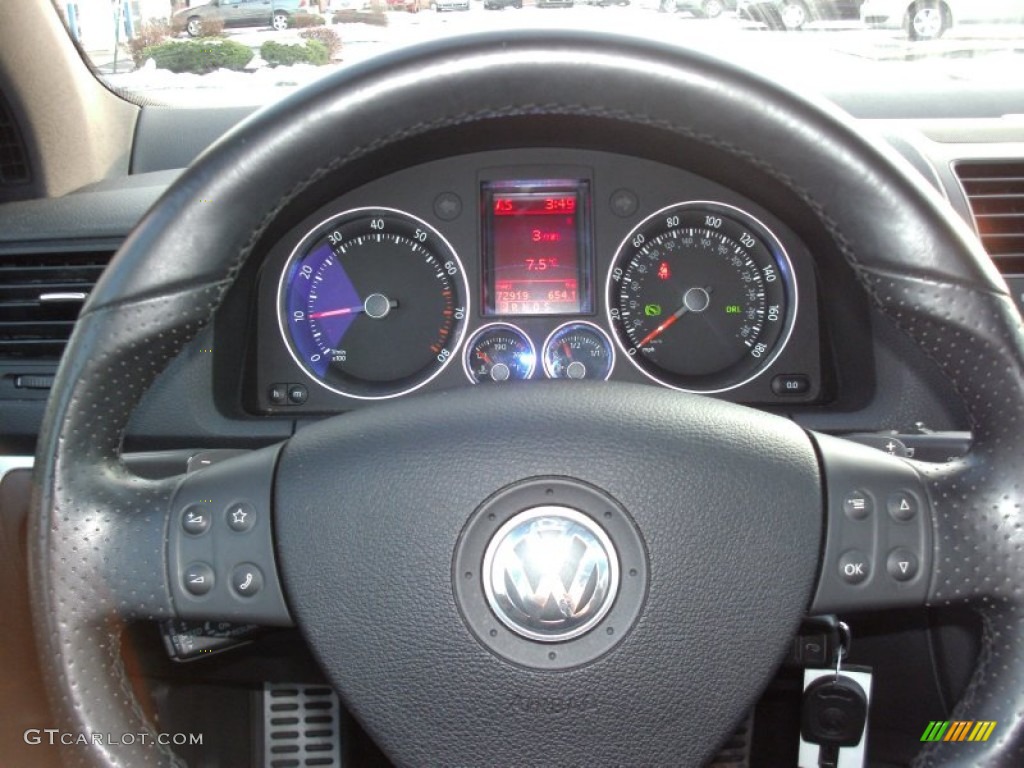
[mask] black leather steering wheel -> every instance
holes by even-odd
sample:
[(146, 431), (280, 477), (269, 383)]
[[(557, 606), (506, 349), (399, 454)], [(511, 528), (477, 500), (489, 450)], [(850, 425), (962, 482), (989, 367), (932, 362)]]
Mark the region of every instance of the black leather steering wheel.
[[(918, 765), (1018, 765), (1024, 763), (1024, 569), (1020, 469), (1024, 464), (1024, 330), (1004, 286), (967, 226), (889, 150), (869, 142), (839, 112), (722, 61), (637, 39), (581, 33), (536, 33), (451, 39), (350, 68), (252, 116), (199, 158), (147, 214), (113, 261), (82, 313), (61, 365), (38, 445), (32, 535), (34, 621), (54, 708), (68, 731), (118, 734), (149, 731), (117, 651), (122, 622), (205, 614), (181, 589), (181, 505), (243, 485), (264, 517), (260, 543), (271, 600), (261, 608), (268, 623), (296, 622), (349, 707), (396, 765), (698, 765), (710, 757), (770, 679), (806, 612), (863, 608), (866, 592), (839, 582), (835, 558), (852, 528), (833, 495), (848, 480), (908, 489), (923, 506), (913, 526), (902, 529), (880, 513), (868, 534), (871, 547), (907, 530), (922, 544), (922, 574), (906, 588), (877, 582), (874, 602), (885, 605), (971, 605), (983, 618), (983, 653), (954, 718), (999, 721), (990, 742), (927, 746)], [(474, 144), (589, 145), (677, 154), (680, 163), (720, 163), (740, 183), (753, 178), (813, 213), (874, 303), (933, 359), (957, 388), (969, 413), (975, 443), (965, 459), (942, 466), (913, 465), (806, 433), (784, 419), (714, 400), (633, 386), (499, 388), (417, 397), (320, 422), (283, 444), (184, 478), (158, 482), (132, 476), (120, 459), (122, 437), (134, 409), (155, 379), (207, 323), (268, 228), (313, 189), (347, 189), (419, 151), (456, 152)], [(458, 558), (483, 502), (505, 493), (562, 493), (562, 481), (595, 491), (604, 501), (573, 503), (610, 530), (621, 523), (639, 534), (630, 615), (599, 629), (614, 640), (585, 661), (553, 662), (561, 647), (530, 662), (515, 661), (471, 627)], [(175, 764), (170, 750), (136, 742), (74, 750), (73, 760), (102, 766)], [(543, 428), (553, 420), (572, 426), (569, 436)], [(708, 637), (730, 637), (728, 655)], [(622, 459), (642, 455), (645, 471)], [(771, 579), (758, 567), (773, 562)]]

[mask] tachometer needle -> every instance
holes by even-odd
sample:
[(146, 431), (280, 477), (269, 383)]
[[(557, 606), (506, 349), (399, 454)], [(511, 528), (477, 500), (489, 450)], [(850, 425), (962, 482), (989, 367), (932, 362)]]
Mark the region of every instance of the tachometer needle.
[(355, 307), (350, 307), (316, 312), (309, 315), (309, 319), (316, 319), (339, 316), (365, 311), (363, 304)]
[(386, 316), (391, 310), (398, 307), (398, 300), (390, 299), (381, 293), (373, 293), (368, 296), (362, 305), (316, 312), (309, 315), (309, 319), (314, 320), (324, 318), (340, 316), (363, 312), (373, 319), (380, 319)]

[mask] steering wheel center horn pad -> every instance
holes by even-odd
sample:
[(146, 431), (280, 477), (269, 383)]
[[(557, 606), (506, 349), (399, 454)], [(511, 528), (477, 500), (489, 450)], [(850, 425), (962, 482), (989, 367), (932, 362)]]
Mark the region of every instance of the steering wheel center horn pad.
[[(321, 422), (299, 431), (282, 450), (275, 486), (274, 519), (281, 575), (291, 611), (330, 678), (375, 739), (402, 764), (562, 764), (697, 763), (710, 756), (771, 678), (812, 598), (822, 538), (822, 491), (815, 448), (806, 433), (787, 420), (726, 403), (640, 386), (535, 381), (530, 385), (430, 395)], [(522, 525), (529, 537), (529, 520), (540, 521), (549, 546), (573, 568), (557, 576), (563, 585), (589, 575), (583, 551), (567, 555), (560, 546), (601, 549), (595, 559), (608, 558), (610, 607), (579, 635), (533, 640), (501, 620), (486, 595), (494, 557)], [(513, 589), (559, 592), (555, 585), (539, 586), (536, 575)], [(587, 607), (587, 583), (569, 609)], [(610, 594), (612, 559), (620, 577), (615, 596)], [(573, 710), (553, 716), (561, 701)]]
[(459, 539), (452, 566), (452, 579), (459, 611), (479, 642), (497, 655), (527, 667), (552, 670), (571, 668), (600, 657), (623, 639), (641, 612), (648, 584), (647, 548), (627, 511), (611, 497), (592, 486), (566, 478), (550, 477), (530, 479), (503, 489), (485, 501), (471, 517)]

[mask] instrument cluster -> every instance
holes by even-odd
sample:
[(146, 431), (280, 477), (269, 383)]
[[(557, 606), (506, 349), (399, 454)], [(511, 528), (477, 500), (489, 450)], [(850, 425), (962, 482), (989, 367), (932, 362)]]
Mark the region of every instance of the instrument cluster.
[(459, 156), (406, 169), (351, 191), (306, 218), (268, 253), (260, 282), (255, 407), (265, 413), (300, 410), (332, 412), (417, 391), (461, 385), (496, 386), (532, 379), (644, 381), (659, 386), (762, 404), (818, 401), (822, 394), (814, 265), (801, 241), (765, 208), (707, 179), (651, 161), (598, 152), (532, 149)]

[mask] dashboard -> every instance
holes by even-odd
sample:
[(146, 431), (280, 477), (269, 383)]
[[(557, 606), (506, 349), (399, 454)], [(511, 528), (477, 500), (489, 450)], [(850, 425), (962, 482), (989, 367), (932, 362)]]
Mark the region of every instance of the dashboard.
[(829, 395), (823, 380), (815, 255), (787, 225), (759, 203), (705, 177), (651, 160), (591, 150), (524, 148), (473, 153), (432, 161), (389, 174), (341, 195), (308, 214), (269, 248), (259, 275), (257, 292), (255, 374), (247, 386), (253, 408), (261, 414), (330, 413), (420, 391), (475, 386), (507, 386), (544, 379), (628, 381), (766, 406), (816, 403)]

